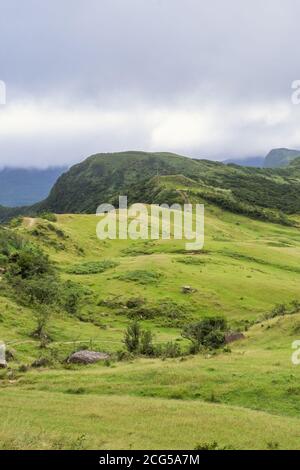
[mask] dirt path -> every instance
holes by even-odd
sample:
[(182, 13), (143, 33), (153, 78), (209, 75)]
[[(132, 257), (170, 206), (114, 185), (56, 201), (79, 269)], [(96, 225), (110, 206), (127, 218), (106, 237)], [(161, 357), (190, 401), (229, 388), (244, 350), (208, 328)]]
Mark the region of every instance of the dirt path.
[(27, 228), (31, 228), (35, 225), (36, 221), (36, 219), (31, 217), (26, 217), (22, 220), (24, 220), (24, 223)]

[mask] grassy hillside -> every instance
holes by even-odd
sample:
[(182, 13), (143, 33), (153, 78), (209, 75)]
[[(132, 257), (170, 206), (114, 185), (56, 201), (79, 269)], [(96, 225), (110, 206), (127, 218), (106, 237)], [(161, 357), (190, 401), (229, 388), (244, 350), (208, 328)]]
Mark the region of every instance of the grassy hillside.
[[(65, 174), (61, 176), (52, 190), (48, 199), (36, 209), (41, 210), (49, 210), (60, 213), (94, 213), (98, 205), (104, 202), (117, 202), (120, 193), (128, 195), (130, 202), (153, 202), (145, 199), (144, 188), (154, 176), (182, 175), (193, 180), (203, 193), (215, 194), (218, 189), (226, 190), (234, 205), (240, 205), (239, 211), (248, 215), (250, 206), (258, 211), (262, 208), (274, 209), (290, 214), (300, 211), (300, 175), (299, 168), (294, 166), (287, 169), (265, 169), (241, 167), (236, 165), (225, 165), (221, 163), (203, 160), (195, 160), (173, 154), (163, 153), (124, 152), (111, 154), (100, 154), (92, 156), (83, 162), (73, 167)], [(217, 195), (213, 202), (223, 207), (223, 199)], [(231, 204), (227, 204), (227, 209), (231, 209)]]
[[(183, 241), (97, 240), (95, 233), (97, 217), (90, 215), (59, 215), (56, 221), (26, 218), (12, 230), (12, 235), (40, 246), (55, 264), (62, 283), (71, 280), (84, 290), (84, 299), (78, 312), (71, 314), (62, 309), (53, 312), (48, 327), (51, 343), (41, 349), (39, 340), (31, 336), (37, 321), (32, 308), (21, 303), (11, 290), (4, 275), (0, 285), (0, 337), (14, 354), (8, 369), (0, 372), (1, 448), (166, 448), (170, 449), (208, 447), (215, 441), (220, 448), (298, 448), (300, 432), (299, 368), (291, 364), (291, 343), (299, 337), (300, 314), (290, 306), (299, 300), (300, 231), (296, 228), (252, 220), (240, 215), (224, 211), (212, 204), (206, 204), (206, 250), (198, 254), (186, 253)], [(156, 346), (172, 341), (185, 351), (188, 343), (180, 334), (185, 324), (216, 314), (225, 315), (232, 330), (241, 329), (247, 338), (223, 349), (175, 358), (129, 358), (119, 361), (113, 355), (124, 347), (122, 341), (125, 328), (137, 316), (144, 328), (154, 332)], [(104, 364), (83, 367), (67, 365), (64, 361), (70, 352), (84, 346), (112, 354), (112, 359)], [(175, 177), (179, 198), (188, 187), (193, 190), (194, 182)], [(49, 359), (48, 364), (38, 369), (27, 366), (40, 357)], [(128, 308), (128, 300), (143, 299), (139, 309)], [(174, 190), (173, 177), (163, 180), (164, 189)], [(197, 291), (187, 295), (182, 293), (182, 285), (191, 285)], [(274, 316), (275, 304), (286, 304), (280, 316)], [(15, 248), (14, 239), (8, 243)]]
[[(95, 213), (98, 206), (103, 203), (112, 203), (117, 206), (119, 194), (127, 195), (130, 202), (154, 202), (156, 194), (160, 192), (161, 178), (168, 176), (177, 177), (183, 176), (191, 180), (198, 200), (208, 201), (224, 209), (249, 216), (253, 218), (288, 224), (295, 223), (288, 217), (300, 211), (300, 174), (299, 159), (295, 159), (287, 168), (276, 169), (243, 167), (232, 164), (226, 165), (221, 163), (204, 160), (196, 160), (168, 153), (131, 152), (93, 155), (80, 164), (74, 166), (59, 178), (47, 199), (35, 205), (18, 209), (9, 209), (0, 207), (0, 221), (5, 221), (17, 214), (33, 215), (48, 211), (59, 213)], [(162, 192), (160, 199), (167, 203), (176, 201), (176, 186), (172, 186), (172, 192)]]

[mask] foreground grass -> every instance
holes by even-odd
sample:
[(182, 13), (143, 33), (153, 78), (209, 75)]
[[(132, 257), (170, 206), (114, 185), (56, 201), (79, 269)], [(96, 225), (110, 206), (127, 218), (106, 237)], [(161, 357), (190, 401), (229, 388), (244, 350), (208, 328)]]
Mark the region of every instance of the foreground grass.
[(299, 328), (300, 316), (297, 315), (283, 319), (276, 319), (266, 323), (263, 329), (261, 324), (250, 329), (246, 339), (232, 346), (231, 352), (220, 352), (215, 355), (206, 354), (175, 359), (138, 359), (128, 362), (115, 362), (87, 367), (71, 367), (58, 364), (51, 369), (31, 370), (23, 374), (16, 369), (13, 383), (3, 374), (1, 387), (17, 388), (26, 391), (31, 390), (55, 393), (59, 392), (69, 395), (110, 395), (173, 399), (184, 401), (204, 401), (208, 403), (220, 403), (289, 416), (298, 416), (300, 411), (300, 368), (291, 364), (292, 344), (295, 328)]
[(67, 396), (60, 393), (2, 390), (0, 394), (1, 399), (0, 404), (1, 423), (0, 434), (0, 448), (55, 449), (169, 449), (192, 449), (199, 445), (216, 441), (220, 447), (239, 449), (267, 449), (276, 446), (286, 449), (295, 449), (299, 448), (300, 430), (300, 420), (293, 418), (287, 418), (230, 406), (197, 402), (179, 402), (174, 400), (113, 396)]

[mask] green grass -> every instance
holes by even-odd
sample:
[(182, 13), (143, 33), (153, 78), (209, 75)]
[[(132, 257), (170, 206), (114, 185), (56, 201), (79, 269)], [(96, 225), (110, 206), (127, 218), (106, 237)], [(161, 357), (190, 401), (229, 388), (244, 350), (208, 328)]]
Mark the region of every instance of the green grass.
[[(205, 251), (198, 254), (187, 253), (184, 249), (184, 241), (172, 240), (155, 241), (97, 240), (95, 232), (98, 219), (91, 215), (59, 215), (51, 230), (41, 229), (47, 221), (38, 220), (16, 227), (16, 231), (41, 244), (55, 262), (64, 279), (71, 279), (88, 289), (90, 293), (81, 309), (81, 321), (75, 316), (56, 313), (51, 320), (50, 331), (53, 342), (45, 352), (30, 335), (36, 324), (31, 310), (20, 306), (0, 292), (0, 336), (16, 354), (9, 370), (0, 372), (0, 440), (2, 448), (146, 448), (192, 448), (216, 441), (221, 446), (236, 448), (267, 448), (278, 444), (280, 448), (299, 448), (300, 426), (300, 368), (291, 365), (292, 343), (300, 335), (300, 314), (288, 315), (257, 323), (247, 329), (246, 339), (230, 346), (231, 352), (174, 359), (140, 359), (85, 367), (67, 367), (62, 363), (69, 353), (83, 344), (112, 353), (122, 348), (123, 333), (130, 320), (130, 310), (125, 305), (130, 298), (142, 298), (146, 307), (157, 313), (142, 321), (143, 327), (153, 330), (156, 343), (175, 341), (185, 347), (186, 341), (180, 336), (180, 322), (194, 321), (208, 315), (225, 315), (233, 329), (251, 321), (258, 321), (273, 310), (275, 305), (299, 300), (300, 231), (296, 228), (255, 221), (208, 206), (206, 210), (206, 230)], [(19, 371), (21, 364), (29, 364), (45, 353), (54, 359), (53, 366), (38, 370), (30, 368), (27, 372)], [(180, 320), (167, 314), (169, 309), (183, 308)], [(182, 285), (191, 285), (197, 291), (187, 296), (182, 293)], [(95, 270), (90, 267), (104, 265), (109, 269)], [(36, 236), (36, 228), (48, 236)], [(75, 275), (79, 266), (84, 271)]]
[(171, 400), (135, 398), (127, 396), (91, 396), (65, 395), (56, 392), (50, 395), (45, 392), (36, 392), (34, 404), (32, 391), (4, 390), (1, 394), (1, 413), (0, 448), (57, 449), (193, 449), (200, 444), (217, 441), (220, 446), (238, 449), (268, 449), (271, 443), (278, 443), (280, 448), (297, 449), (299, 445), (300, 431), (299, 419), (271, 415), (242, 408), (198, 402)]

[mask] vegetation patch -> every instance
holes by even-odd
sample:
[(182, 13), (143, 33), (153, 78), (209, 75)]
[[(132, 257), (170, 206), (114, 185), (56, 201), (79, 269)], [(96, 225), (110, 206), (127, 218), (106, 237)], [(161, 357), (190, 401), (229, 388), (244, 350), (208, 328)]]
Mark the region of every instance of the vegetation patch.
[(264, 320), (272, 319), (276, 317), (281, 317), (287, 315), (291, 315), (296, 314), (300, 312), (300, 303), (298, 300), (294, 300), (288, 304), (279, 304), (274, 307), (271, 312), (266, 313), (263, 317)]
[(133, 271), (129, 271), (117, 277), (120, 280), (124, 281), (133, 282), (144, 285), (151, 284), (155, 284), (162, 278), (162, 274), (160, 272), (152, 270), (135, 270)]
[(190, 350), (191, 353), (199, 352), (201, 348), (213, 349), (217, 349), (225, 344), (225, 336), (228, 329), (226, 318), (218, 316), (206, 318), (196, 323), (189, 324), (185, 326), (182, 332), (182, 336), (190, 340), (192, 344)]
[(188, 265), (201, 265), (206, 264), (207, 260), (208, 259), (205, 259), (193, 256), (185, 256), (187, 257), (183, 257), (176, 260), (179, 264), (180, 263)]
[(103, 261), (86, 262), (79, 264), (73, 266), (68, 269), (68, 273), (73, 274), (82, 275), (86, 275), (97, 274), (102, 273), (110, 269), (114, 268), (118, 266), (118, 263), (114, 261), (110, 260), (101, 260)]

